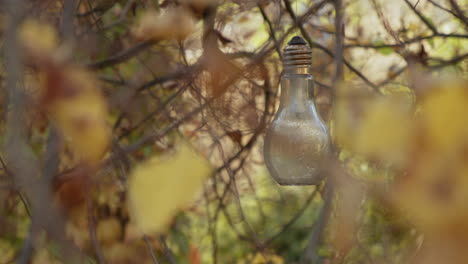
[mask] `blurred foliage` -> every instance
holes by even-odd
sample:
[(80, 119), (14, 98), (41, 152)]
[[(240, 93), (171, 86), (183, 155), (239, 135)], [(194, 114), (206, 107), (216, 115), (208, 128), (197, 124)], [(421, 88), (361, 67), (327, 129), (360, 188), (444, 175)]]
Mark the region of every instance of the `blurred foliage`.
[[(0, 25), (3, 53), (0, 73), (2, 117), (0, 124), (2, 142), (8, 147), (7, 131), (16, 131), (11, 109), (16, 103), (23, 109), (25, 133), (18, 133), (28, 144), (2, 148), (0, 155), (0, 263), (73, 263), (65, 252), (78, 252), (87, 263), (245, 263), (264, 264), (301, 263), (317, 228), (326, 195), (326, 186), (279, 186), (271, 179), (263, 165), (262, 150), (264, 130), (278, 106), (281, 49), (293, 35), (302, 35), (313, 48), (312, 70), (316, 80), (315, 99), (319, 112), (331, 128), (336, 157), (327, 170), (327, 184), (334, 185), (333, 207), (321, 233), (322, 242), (312, 250), (321, 263), (468, 263), (468, 210), (468, 151), (468, 0), (342, 0), (344, 48), (336, 49), (336, 1), (190, 0), (71, 0), (11, 1), (0, 8)], [(5, 157), (16, 150), (24, 151), (15, 164), (35, 169), (27, 183), (19, 180), (18, 171)], [(18, 72), (6, 65), (6, 55), (19, 49), (14, 55), (25, 66)], [(60, 219), (38, 212), (36, 208), (51, 208), (59, 213)], [(17, 102), (9, 86), (18, 86), (25, 99)], [(344, 72), (342, 77), (334, 72), (342, 53)], [(19, 78), (9, 82), (10, 75)]]

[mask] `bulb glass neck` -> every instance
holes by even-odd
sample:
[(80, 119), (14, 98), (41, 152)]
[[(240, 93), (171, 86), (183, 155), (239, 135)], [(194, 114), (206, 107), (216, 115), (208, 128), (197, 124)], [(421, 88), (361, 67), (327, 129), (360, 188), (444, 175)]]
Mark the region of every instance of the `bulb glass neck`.
[(290, 74), (311, 74), (311, 58), (312, 60), (311, 52), (311, 48), (307, 44), (301, 37), (295, 36), (288, 43), (288, 44), (283, 51), (283, 73)]

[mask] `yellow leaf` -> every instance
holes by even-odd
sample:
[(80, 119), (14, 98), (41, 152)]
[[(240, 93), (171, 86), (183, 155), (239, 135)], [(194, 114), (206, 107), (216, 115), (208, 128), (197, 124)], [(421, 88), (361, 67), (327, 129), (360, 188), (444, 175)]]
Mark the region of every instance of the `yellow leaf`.
[(351, 107), (349, 103), (342, 99), (338, 99), (335, 105), (334, 112), (335, 122), (333, 128), (333, 134), (334, 138), (337, 142), (339, 144), (343, 147), (352, 147), (353, 140), (356, 130), (355, 125), (355, 119), (353, 114), (350, 109)]
[(468, 94), (466, 84), (455, 81), (445, 81), (429, 90), (428, 94), (421, 98), (421, 110), (416, 124), (419, 134), (418, 141), (415, 141), (412, 162), (408, 164), (407, 176), (398, 178), (396, 191), (393, 196), (398, 208), (420, 229), (432, 236), (466, 237), (468, 233), (468, 212), (465, 207), (468, 202), (468, 171), (466, 151), (468, 144), (468, 118), (465, 114), (468, 110)]
[(2, 239), (0, 239), (0, 263), (9, 263), (13, 261), (15, 257), (15, 250), (13, 246), (6, 240)]
[(210, 173), (211, 168), (206, 159), (198, 154), (186, 143), (182, 141), (177, 148), (176, 153), (170, 156), (161, 158), (157, 157), (140, 164), (132, 173), (129, 184), (129, 194), (130, 208), (136, 222), (142, 232), (162, 232), (167, 226), (172, 218), (178, 210), (188, 205), (194, 198), (197, 193), (202, 187), (205, 180)]
[(57, 264), (61, 263), (53, 256), (46, 247), (42, 247), (37, 249), (32, 260), (32, 264)]
[(19, 38), (22, 44), (31, 55), (35, 57), (42, 58), (45, 56), (48, 56), (54, 53), (58, 46), (59, 40), (56, 31), (50, 26), (46, 24), (42, 24), (37, 21), (31, 20), (26, 20), (20, 28), (19, 33)]
[(136, 246), (130, 246), (126, 244), (122, 243), (116, 243), (109, 245), (104, 245), (103, 249), (103, 253), (106, 260), (110, 263), (144, 263), (146, 262), (140, 262), (141, 258)]
[(413, 132), (412, 120), (410, 118), (409, 113), (403, 109), (402, 105), (398, 102), (391, 99), (382, 99), (372, 103), (367, 110), (367, 114), (363, 121), (355, 140), (355, 145), (356, 151), (370, 157), (386, 161), (390, 161), (396, 164), (401, 164), (406, 161), (410, 145)]
[(133, 27), (133, 35), (142, 40), (181, 40), (186, 38), (190, 33), (194, 31), (195, 24), (193, 16), (190, 12), (182, 8), (167, 9), (164, 13), (158, 13), (155, 11), (148, 11), (144, 13), (138, 23)]
[(337, 99), (333, 109), (334, 115), (334, 122), (332, 126), (332, 131), (334, 139), (337, 143), (343, 147), (351, 148), (353, 143), (356, 130), (356, 116), (353, 110), (353, 103), (357, 102), (354, 100), (349, 100), (349, 97), (353, 97), (354, 89), (351, 93), (350, 89), (355, 87), (347, 87), (341, 82), (337, 87)]
[(468, 202), (468, 167), (464, 158), (459, 156), (450, 156), (442, 155), (438, 152), (421, 154), (420, 161), (416, 164), (412, 165), (409, 175), (401, 179), (398, 183), (394, 197), (397, 207), (406, 216), (421, 230), (425, 232), (429, 235), (466, 237), (468, 233), (468, 212), (465, 207)]
[(468, 112), (468, 86), (454, 83), (452, 84), (445, 84), (444, 87), (430, 93), (424, 100), (422, 104), (423, 113), (422, 115), (424, 127), (427, 131), (428, 136), (427, 140), (433, 147), (439, 151), (444, 151), (461, 146), (468, 141), (468, 115), (464, 114)]
[[(97, 82), (92, 75), (84, 70), (77, 68), (69, 68), (60, 73), (55, 73), (59, 76), (52, 75), (48, 81), (48, 90), (60, 90), (53, 93), (60, 94), (53, 98), (48, 108), (49, 113), (66, 140), (70, 143), (70, 146), (75, 154), (82, 160), (88, 164), (94, 165), (100, 161), (104, 154), (109, 143), (110, 132), (106, 122), (107, 116), (106, 102), (97, 87)], [(62, 81), (58, 85), (56, 79)], [(53, 87), (55, 84), (61, 87)]]
[(115, 218), (108, 218), (110, 219), (106, 219), (99, 221), (99, 222), (96, 229), (98, 239), (104, 244), (111, 244), (119, 241), (120, 238), (122, 233), (122, 228), (120, 222)]
[(282, 264), (284, 263), (284, 259), (280, 256), (274, 254), (264, 253), (258, 253), (254, 255), (250, 255), (247, 257), (247, 261), (241, 262), (243, 263), (262, 264)]

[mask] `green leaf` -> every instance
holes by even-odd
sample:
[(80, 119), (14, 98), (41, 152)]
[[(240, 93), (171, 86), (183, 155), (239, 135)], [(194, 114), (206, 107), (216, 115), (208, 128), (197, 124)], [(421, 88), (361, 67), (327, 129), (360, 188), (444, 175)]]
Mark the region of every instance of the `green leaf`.
[[(393, 53), (393, 51), (394, 51), (392, 47), (381, 47), (376, 49), (377, 51), (378, 52), (384, 55), (388, 55)], [(374, 41), (373, 45), (378, 46), (382, 46), (386, 44), (384, 41), (380, 40), (379, 40), (375, 42)]]
[(382, 54), (385, 55), (389, 55), (393, 53), (393, 48), (389, 47), (381, 47), (383, 48), (378, 48), (377, 51)]

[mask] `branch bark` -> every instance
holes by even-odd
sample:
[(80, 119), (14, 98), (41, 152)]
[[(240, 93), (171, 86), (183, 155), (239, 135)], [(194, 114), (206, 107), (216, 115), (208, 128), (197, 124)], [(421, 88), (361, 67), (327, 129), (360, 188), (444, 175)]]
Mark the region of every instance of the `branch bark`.
[(324, 203), (320, 212), (317, 220), (313, 227), (313, 228), (308, 244), (305, 249), (300, 263), (306, 264), (311, 263), (317, 264), (322, 263), (323, 259), (318, 253), (319, 246), (322, 240), (326, 225), (331, 214), (332, 208), (332, 204), (334, 196), (333, 187), (331, 181), (326, 181), (324, 189)]
[[(17, 36), (17, 31), (24, 15), (24, 0), (5, 0), (5, 7), (7, 11), (9, 22), (5, 32), (5, 40), (4, 51), (7, 74), (6, 79), (6, 85), (8, 93), (8, 102), (11, 110), (8, 114), (6, 125), (6, 138), (4, 146), (7, 165), (13, 176), (15, 181), (24, 192), (31, 204), (32, 220), (29, 237), (25, 242), (21, 254), (18, 258), (18, 263), (28, 263), (32, 256), (35, 238), (39, 228), (44, 228), (50, 238), (55, 240), (62, 248), (62, 252), (69, 263), (81, 263), (83, 257), (70, 241), (65, 236), (65, 223), (59, 211), (53, 205), (50, 176), (46, 174), (39, 178), (41, 172), (39, 163), (28, 143), (28, 120), (27, 116), (28, 108), (28, 98), (23, 85), (23, 54)], [(51, 173), (55, 170), (44, 169), (44, 172)]]

